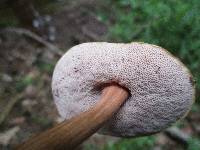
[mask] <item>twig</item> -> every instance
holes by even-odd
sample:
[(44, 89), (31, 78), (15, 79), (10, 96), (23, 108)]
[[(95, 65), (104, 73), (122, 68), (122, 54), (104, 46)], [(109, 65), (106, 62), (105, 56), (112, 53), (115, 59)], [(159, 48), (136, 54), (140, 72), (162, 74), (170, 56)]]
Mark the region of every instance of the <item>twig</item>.
[(63, 54), (63, 53), (59, 48), (52, 44), (46, 41), (36, 34), (26, 29), (20, 28), (13, 28), (7, 27), (9, 28), (2, 29), (0, 32), (14, 32), (14, 33), (28, 37), (36, 41), (46, 47), (52, 52), (55, 54), (60, 55), (58, 56), (62, 56)]
[(22, 93), (19, 94), (14, 98), (9, 101), (7, 105), (4, 109), (2, 113), (0, 115), (0, 125), (4, 122), (7, 117), (16, 103), (23, 98), (24, 94)]
[[(26, 93), (25, 92), (21, 92), (23, 93), (18, 94), (12, 99), (8, 102), (8, 103), (4, 108), (3, 112), (1, 113), (0, 114), (0, 127), (2, 124), (8, 116), (9, 114), (12, 110), (12, 109), (15, 105), (15, 104), (19, 102), (19, 100), (20, 100), (24, 97)], [(41, 91), (42, 91), (42, 90), (44, 87), (44, 82), (39, 82), (39, 85), (37, 87), (38, 91)], [(42, 94), (42, 92), (40, 92), (38, 94), (38, 96), (41, 96)]]
[(83, 26), (81, 29), (83, 33), (84, 34), (90, 38), (90, 39), (94, 40), (98, 40), (99, 38), (96, 34), (92, 32), (85, 27)]
[(176, 127), (173, 127), (169, 128), (163, 132), (168, 136), (168, 137), (174, 140), (175, 140), (180, 143), (186, 145), (188, 145), (189, 140), (191, 137), (187, 134), (180, 130), (180, 129)]

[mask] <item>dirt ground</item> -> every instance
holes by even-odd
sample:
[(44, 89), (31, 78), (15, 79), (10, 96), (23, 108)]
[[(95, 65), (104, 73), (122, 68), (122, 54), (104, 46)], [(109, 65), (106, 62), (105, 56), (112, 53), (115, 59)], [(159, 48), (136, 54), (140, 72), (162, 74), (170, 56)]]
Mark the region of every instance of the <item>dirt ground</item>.
[[(0, 124), (0, 149), (9, 149), (28, 138), (28, 137), (52, 126), (61, 121), (54, 104), (51, 92), (51, 81), (52, 71), (56, 62), (60, 56), (52, 52), (46, 47), (37, 41), (26, 36), (21, 35), (17, 33), (8, 31), (2, 31), (0, 34), (0, 76), (1, 74), (0, 87), (0, 113), (3, 114), (7, 108), (8, 102), (15, 101), (5, 119)], [(107, 27), (94, 16), (86, 12), (84, 14), (84, 9), (80, 9), (77, 12), (77, 7), (69, 7), (71, 8), (66, 8), (52, 15), (53, 23), (56, 29), (56, 39), (53, 44), (60, 48), (64, 52), (69, 48), (83, 42), (96, 41), (100, 41), (107, 31)]]

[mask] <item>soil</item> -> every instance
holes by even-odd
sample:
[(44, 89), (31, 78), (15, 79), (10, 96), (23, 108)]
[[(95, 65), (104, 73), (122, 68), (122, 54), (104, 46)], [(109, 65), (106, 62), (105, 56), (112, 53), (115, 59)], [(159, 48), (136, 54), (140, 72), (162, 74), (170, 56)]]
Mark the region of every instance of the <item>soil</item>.
[[(1, 86), (0, 93), (0, 113), (2, 114), (9, 102), (21, 95), (22, 95), (17, 102), (12, 108), (10, 112), (0, 127), (0, 135), (6, 134), (8, 130), (19, 126), (19, 130), (12, 136), (10, 140), (0, 140), (6, 143), (0, 143), (0, 149), (11, 149), (15, 146), (34, 134), (36, 134), (56, 124), (62, 120), (59, 116), (52, 98), (51, 89), (51, 81), (52, 71), (55, 65), (55, 63), (59, 58), (45, 47), (37, 43), (38, 42), (18, 34), (10, 32), (0, 32), (0, 74), (1, 78), (0, 82)], [(68, 8), (66, 7), (52, 15), (53, 23), (56, 29), (56, 38), (53, 44), (60, 48), (64, 52), (71, 47), (80, 43), (94, 41), (101, 41), (106, 33), (108, 28), (94, 16), (87, 12), (79, 5)], [(81, 9), (77, 12), (77, 7), (81, 7)]]

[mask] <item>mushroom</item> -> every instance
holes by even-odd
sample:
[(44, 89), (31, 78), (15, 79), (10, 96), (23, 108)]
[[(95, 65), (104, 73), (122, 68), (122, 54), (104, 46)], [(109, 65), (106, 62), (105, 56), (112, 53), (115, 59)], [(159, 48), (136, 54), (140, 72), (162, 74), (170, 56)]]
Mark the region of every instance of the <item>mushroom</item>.
[(72, 47), (58, 62), (53, 73), (52, 88), (54, 99), (58, 110), (61, 116), (66, 119), (63, 123), (33, 138), (22, 144), (21, 148), (27, 148), (26, 146), (31, 144), (34, 149), (61, 149), (66, 148), (71, 149), (75, 147), (92, 134), (98, 131), (99, 133), (122, 137), (133, 137), (153, 134), (163, 130), (185, 116), (190, 109), (194, 101), (194, 86), (192, 82), (192, 77), (188, 69), (176, 58), (171, 54), (162, 48), (154, 45), (136, 42), (126, 44), (120, 43), (92, 42), (94, 43), (85, 43)]

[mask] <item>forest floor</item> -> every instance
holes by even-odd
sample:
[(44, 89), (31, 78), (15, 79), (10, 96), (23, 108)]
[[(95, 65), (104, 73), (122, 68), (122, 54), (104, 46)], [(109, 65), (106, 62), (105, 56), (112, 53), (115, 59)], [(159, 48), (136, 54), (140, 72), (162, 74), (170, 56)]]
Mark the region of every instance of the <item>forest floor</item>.
[[(2, 30), (0, 33), (0, 99), (0, 149), (6, 150), (11, 149), (16, 145), (20, 143), (32, 135), (40, 132), (56, 124), (62, 120), (59, 116), (53, 101), (51, 90), (51, 82), (52, 72), (55, 65), (60, 56), (53, 47), (54, 51), (49, 50), (49, 43), (45, 44), (32, 36), (24, 34), (19, 34), (20, 29), (15, 28), (11, 30)], [(63, 53), (71, 47), (80, 43), (94, 41), (100, 41), (104, 40), (108, 30), (108, 27), (103, 23), (90, 11), (91, 7), (85, 4), (82, 6), (66, 7), (52, 15), (53, 23), (56, 29), (56, 36), (55, 40), (52, 44), (59, 48)], [(190, 136), (193, 135), (200, 135), (200, 118), (198, 106), (195, 106), (187, 118), (187, 119), (178, 125), (184, 133)], [(167, 147), (164, 149), (185, 149), (182, 142), (177, 142), (177, 140), (173, 140), (163, 133), (157, 134), (158, 140), (156, 141), (156, 145), (154, 149), (158, 150), (161, 147)], [(118, 140), (118, 138), (113, 138), (108, 136), (98, 135), (96, 134), (88, 140), (85, 145), (94, 145), (98, 145), (98, 148), (103, 148), (105, 143)]]
[[(0, 74), (1, 78), (0, 83), (0, 112), (1, 116), (0, 121), (0, 149), (10, 149), (17, 144), (20, 143), (32, 135), (40, 132), (54, 125), (62, 120), (59, 116), (53, 101), (51, 90), (51, 82), (52, 72), (56, 62), (61, 56), (55, 52), (50, 51), (46, 45), (41, 44), (38, 40), (23, 34), (17, 33), (22, 29), (16, 28), (9, 30), (2, 30), (0, 34)], [(68, 49), (73, 46), (83, 42), (96, 41), (100, 41), (107, 31), (107, 27), (94, 16), (82, 9), (77, 10), (78, 5), (70, 8), (64, 8), (58, 12), (52, 15), (53, 23), (56, 29), (56, 39), (53, 44), (60, 48), (63, 53)]]

